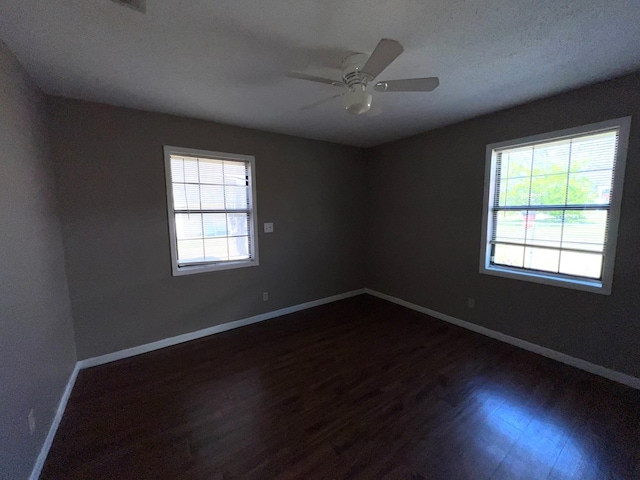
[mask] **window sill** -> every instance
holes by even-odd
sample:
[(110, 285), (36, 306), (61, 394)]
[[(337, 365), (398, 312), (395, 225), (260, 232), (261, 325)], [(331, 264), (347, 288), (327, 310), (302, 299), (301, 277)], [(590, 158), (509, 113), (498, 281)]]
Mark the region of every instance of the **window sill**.
[(574, 279), (536, 272), (518, 270), (507, 267), (490, 266), (480, 267), (480, 273), (490, 275), (530, 282), (559, 287), (585, 291), (606, 295), (610, 295), (611, 291), (611, 285), (598, 280), (579, 279), (575, 278)]
[(203, 273), (215, 271), (219, 271), (250, 267), (258, 266), (260, 262), (257, 259), (253, 260), (245, 260), (230, 262), (205, 264), (203, 265), (189, 265), (181, 266), (173, 265), (173, 276), (180, 276)]

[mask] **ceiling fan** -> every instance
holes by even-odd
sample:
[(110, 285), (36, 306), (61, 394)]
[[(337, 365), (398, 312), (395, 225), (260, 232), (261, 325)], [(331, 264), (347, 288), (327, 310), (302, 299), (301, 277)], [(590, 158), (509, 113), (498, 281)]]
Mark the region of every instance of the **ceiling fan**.
[[(399, 42), (389, 39), (382, 39), (370, 56), (359, 53), (349, 55), (342, 61), (342, 80), (336, 80), (295, 72), (290, 72), (286, 75), (291, 78), (327, 84), (344, 89), (341, 93), (314, 103), (302, 108), (308, 109), (336, 98), (344, 97), (345, 108), (349, 114), (360, 115), (370, 110), (373, 96), (367, 90), (368, 84), (377, 78), (404, 50)], [(420, 78), (380, 81), (374, 83), (373, 90), (377, 92), (431, 92), (439, 85), (439, 80), (436, 76), (427, 78)]]

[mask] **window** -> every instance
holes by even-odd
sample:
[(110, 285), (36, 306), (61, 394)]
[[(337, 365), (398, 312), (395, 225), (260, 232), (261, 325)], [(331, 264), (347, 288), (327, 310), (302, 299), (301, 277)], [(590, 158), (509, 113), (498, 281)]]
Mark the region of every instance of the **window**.
[(258, 265), (258, 256), (256, 226), (254, 157), (164, 146), (170, 238), (173, 276)]
[(533, 137), (488, 145), (485, 178), (485, 197), (480, 272), (517, 279), (608, 294), (611, 290), (616, 238), (622, 191), (625, 159), (630, 125), (629, 117)]

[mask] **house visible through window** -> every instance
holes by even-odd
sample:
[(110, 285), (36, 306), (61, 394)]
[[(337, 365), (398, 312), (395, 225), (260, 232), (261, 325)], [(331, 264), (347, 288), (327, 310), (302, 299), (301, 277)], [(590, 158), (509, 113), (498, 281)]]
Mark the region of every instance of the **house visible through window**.
[(167, 180), (167, 193), (173, 274), (177, 275), (258, 265), (256, 237), (254, 166), (254, 158), (249, 156), (196, 150), (165, 146), (165, 164)]
[(625, 160), (630, 118), (625, 118), (536, 137), (489, 145), (487, 149), (487, 163), (484, 226), (480, 271), (484, 273), (605, 293), (610, 293)]

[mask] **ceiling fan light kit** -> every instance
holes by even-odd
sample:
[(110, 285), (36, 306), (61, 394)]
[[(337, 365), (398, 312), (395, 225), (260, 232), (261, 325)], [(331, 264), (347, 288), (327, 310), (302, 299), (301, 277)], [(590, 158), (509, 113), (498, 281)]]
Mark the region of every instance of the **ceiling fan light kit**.
[[(405, 50), (399, 42), (389, 39), (382, 39), (370, 56), (359, 53), (349, 55), (342, 62), (342, 81), (319, 77), (297, 72), (290, 72), (286, 75), (292, 78), (327, 84), (344, 89), (345, 92), (314, 103), (302, 108), (305, 110), (335, 98), (344, 97), (344, 103), (346, 111), (351, 114), (358, 115), (365, 113), (370, 110), (373, 98), (371, 93), (367, 91), (367, 86)], [(381, 81), (374, 84), (373, 90), (377, 92), (431, 92), (439, 85), (439, 80), (436, 76), (428, 78), (421, 78)]]
[(351, 114), (358, 115), (365, 113), (370, 110), (372, 101), (372, 95), (363, 89), (361, 90), (357, 90), (349, 91), (344, 97), (344, 102), (346, 111)]

